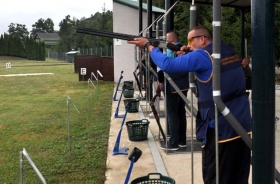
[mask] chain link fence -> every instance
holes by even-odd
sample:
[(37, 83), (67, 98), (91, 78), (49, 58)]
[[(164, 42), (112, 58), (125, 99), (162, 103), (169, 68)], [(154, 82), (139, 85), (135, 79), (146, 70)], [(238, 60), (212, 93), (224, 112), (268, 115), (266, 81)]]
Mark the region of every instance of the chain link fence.
[[(82, 49), (78, 49), (78, 54), (76, 55), (85, 55), (102, 56), (113, 57), (113, 45), (109, 46), (101, 47)], [(48, 52), (47, 54), (47, 58), (51, 58), (54, 59), (61, 61), (68, 61), (68, 59), (67, 52)]]

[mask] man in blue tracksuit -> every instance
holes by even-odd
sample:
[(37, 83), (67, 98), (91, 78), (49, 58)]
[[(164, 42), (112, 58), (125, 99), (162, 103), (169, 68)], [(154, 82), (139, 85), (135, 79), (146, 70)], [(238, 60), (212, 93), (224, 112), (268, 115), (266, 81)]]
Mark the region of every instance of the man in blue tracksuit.
[[(202, 142), (202, 159), (203, 179), (205, 184), (214, 184), (216, 180), (215, 167), (215, 127), (214, 121), (215, 115), (213, 96), (212, 80), (213, 70), (213, 62), (211, 57), (212, 51), (212, 35), (208, 28), (201, 26), (197, 26), (188, 33), (188, 46), (193, 52), (171, 59), (162, 54), (159, 49), (152, 46), (146, 38), (135, 38), (134, 41), (128, 41), (128, 43), (135, 44), (141, 48), (146, 47), (155, 63), (159, 68), (165, 72), (174, 73), (190, 71), (195, 73), (197, 79), (198, 99), (198, 112), (196, 120), (196, 136), (198, 140)], [(251, 135), (252, 125), (252, 120), (250, 112), (250, 107), (248, 97), (245, 92), (245, 80), (241, 64), (240, 59), (230, 47), (222, 43), (221, 46), (221, 73), (220, 77), (221, 87), (221, 98), (227, 107), (247, 133)], [(224, 184), (248, 184), (248, 180), (250, 169), (250, 160), (251, 152), (245, 143), (235, 131), (223, 116), (219, 114), (218, 117), (219, 135), (218, 139), (219, 143), (219, 183)]]

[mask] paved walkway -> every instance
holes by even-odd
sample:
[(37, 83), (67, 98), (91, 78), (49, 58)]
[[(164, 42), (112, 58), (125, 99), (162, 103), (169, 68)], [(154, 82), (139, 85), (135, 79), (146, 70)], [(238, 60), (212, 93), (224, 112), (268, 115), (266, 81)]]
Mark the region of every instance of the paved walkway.
[[(197, 147), (197, 142), (194, 140), (195, 145), (193, 155), (190, 151), (191, 149), (189, 145), (192, 133), (192, 119), (189, 115), (187, 118), (187, 125), (188, 146), (187, 150), (178, 151), (174, 153), (170, 152), (167, 153), (159, 148), (162, 137), (159, 138), (159, 129), (155, 119), (148, 116), (150, 111), (149, 104), (142, 100), (139, 106), (139, 112), (133, 113), (127, 113), (126, 119), (122, 118), (115, 118), (116, 110), (118, 106), (118, 101), (112, 101), (112, 113), (107, 160), (106, 184), (122, 184), (126, 179), (131, 162), (127, 157), (135, 147), (139, 148), (142, 152), (142, 154), (138, 161), (134, 165), (130, 177), (129, 184), (133, 179), (148, 175), (150, 173), (160, 173), (165, 176), (173, 178), (176, 182), (176, 184), (203, 184), (201, 170), (201, 153)], [(125, 122), (135, 120), (140, 120), (142, 119), (146, 119), (150, 121), (147, 140), (135, 142), (129, 140), (128, 134)], [(276, 131), (276, 167), (280, 172), (280, 121), (277, 122), (278, 128)], [(276, 90), (276, 116), (280, 117), (280, 90)], [(125, 112), (123, 98), (120, 102), (117, 115), (122, 116)], [(125, 125), (122, 128), (119, 144), (115, 144), (118, 134), (120, 131), (122, 123)], [(165, 118), (161, 118), (160, 121), (164, 131), (166, 126), (165, 122)], [(114, 148), (119, 152), (127, 153), (128, 155), (124, 154), (120, 154), (112, 155)], [(162, 99), (159, 104), (162, 110), (164, 106)], [(118, 91), (117, 98), (120, 98), (121, 91)], [(123, 151), (122, 148), (128, 148), (128, 151)], [(139, 92), (135, 91), (135, 95), (137, 96)], [(251, 183), (251, 175), (248, 183)], [(190, 102), (192, 97), (188, 96)], [(194, 104), (196, 104), (196, 99), (194, 99)], [(193, 125), (193, 130), (195, 129), (195, 125)]]

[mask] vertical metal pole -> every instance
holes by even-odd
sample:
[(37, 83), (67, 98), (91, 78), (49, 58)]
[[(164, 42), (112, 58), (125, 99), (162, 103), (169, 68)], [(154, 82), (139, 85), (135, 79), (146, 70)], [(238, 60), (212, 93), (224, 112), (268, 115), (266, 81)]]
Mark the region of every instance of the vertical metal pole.
[(70, 138), (71, 140), (70, 136), (71, 138), (70, 133), (70, 122), (69, 107), (69, 96), (67, 99), (67, 113), (68, 127), (68, 144), (69, 154), (71, 154), (71, 141)]
[[(138, 62), (139, 68), (139, 76), (140, 86), (139, 86), (141, 89), (139, 89), (139, 94), (142, 89), (143, 84), (144, 83), (146, 82), (143, 82), (142, 64), (142, 54), (143, 54), (141, 50), (143, 49), (139, 49), (138, 52), (138, 58), (139, 58), (138, 60), (139, 64)], [(141, 0), (139, 0), (139, 33), (142, 33), (138, 36), (143, 36), (142, 32), (143, 28), (143, 1)]]
[[(147, 17), (148, 21), (147, 19), (147, 24), (148, 26), (152, 24), (152, 0), (147, 0)], [(152, 38), (152, 27), (151, 27), (147, 30), (148, 32), (148, 38)]]
[[(168, 119), (167, 109), (167, 105), (166, 98), (164, 98), (164, 104), (165, 120), (165, 127), (166, 131), (165, 134), (166, 136), (170, 136), (170, 133), (168, 123), (167, 117)], [(166, 22), (166, 15), (163, 19), (162, 25), (163, 29), (163, 35), (162, 37), (164, 41), (166, 38), (167, 29)], [(164, 84), (167, 84), (167, 81), (165, 77), (164, 78)], [(165, 86), (164, 89), (164, 94), (166, 94), (166, 85), (163, 86)], [(163, 53), (166, 54), (166, 49), (163, 49)], [(167, 138), (166, 140), (166, 147), (167, 145)], [(167, 149), (166, 152), (167, 154)]]
[(97, 77), (97, 88), (98, 86), (98, 76), (99, 76), (98, 72), (96, 73)]
[(245, 50), (245, 55), (246, 59), (248, 56), (247, 52), (248, 53), (247, 43), (247, 39), (245, 37), (245, 46), (244, 44)]
[(23, 184), (23, 153), (24, 152), (20, 151), (20, 184)]
[(216, 184), (219, 184), (219, 154), (218, 139), (219, 135), (218, 134), (218, 111), (216, 103), (215, 106), (215, 148), (216, 156), (215, 154), (216, 164)]
[[(167, 112), (167, 104), (166, 97), (164, 101), (165, 113), (165, 118), (166, 116), (165, 120), (166, 128), (165, 134), (167, 138), (168, 135), (170, 138), (170, 133), (168, 124), (167, 115), (168, 115)], [(165, 142), (166, 147), (167, 147), (168, 141), (166, 137)], [(165, 76), (164, 79), (164, 84), (167, 84), (167, 81)], [(164, 85), (164, 91), (166, 95), (166, 85)], [(166, 153), (167, 155), (168, 151), (166, 148)]]
[[(166, 28), (167, 32), (173, 30), (174, 30), (174, 11), (173, 9), (167, 14), (166, 19)], [(170, 8), (174, 3), (174, 1), (172, 0), (165, 0), (165, 9), (166, 11), (170, 9)]]
[[(212, 53), (213, 61), (213, 95), (220, 96), (220, 89), (221, 91), (220, 84), (220, 70), (221, 50), (220, 46), (221, 42), (221, 0), (213, 0), (213, 24), (212, 22), (213, 28), (213, 55)], [(215, 118), (215, 136), (216, 156), (216, 184), (219, 184), (219, 164), (218, 139), (218, 118)], [(216, 108), (215, 112), (215, 116), (217, 116), (217, 110)], [(215, 109), (216, 107), (217, 109), (216, 104), (215, 103)]]
[[(193, 122), (194, 124), (193, 117), (193, 92), (195, 89), (194, 76), (194, 72), (189, 72), (189, 83), (191, 90), (191, 123), (191, 166), (192, 172), (191, 170), (192, 178), (192, 184), (194, 184), (194, 164), (193, 147), (193, 140), (194, 136), (193, 129)], [(196, 7), (193, 0), (192, 3), (192, 5), (190, 7), (190, 29), (191, 29), (196, 26)]]
[(241, 14), (241, 57), (244, 58), (245, 54), (244, 55), (245, 51), (244, 47), (245, 49), (245, 45), (244, 30), (244, 22), (245, 20), (244, 15), (245, 13), (244, 9), (242, 9), (240, 10)]
[(252, 160), (253, 170), (252, 176), (253, 184), (274, 184), (275, 174), (275, 96), (275, 70), (274, 66), (275, 60), (275, 50), (274, 46), (275, 42), (275, 26), (274, 11), (275, 0), (255, 0), (251, 1), (252, 5), (251, 11), (252, 35), (252, 79), (252, 107), (254, 123), (253, 130), (252, 153)]
[[(143, 4), (142, 0), (139, 0), (139, 34), (143, 29), (143, 9), (142, 2)], [(141, 34), (138, 36), (142, 36), (142, 32)]]
[[(148, 70), (147, 68), (147, 75), (146, 75), (149, 81), (148, 81), (147, 85), (149, 85), (148, 90), (148, 96), (146, 93), (146, 102), (147, 100), (149, 101), (151, 100), (153, 96), (152, 91), (152, 81), (150, 81), (151, 77), (151, 73), (149, 69), (151, 66), (150, 61), (150, 57), (148, 53), (148, 60), (146, 60)], [(152, 24), (152, 0), (147, 0), (147, 15), (148, 21), (147, 19), (147, 24), (150, 25)], [(152, 25), (147, 31), (147, 37), (150, 38), (152, 37)]]
[(89, 92), (90, 94), (89, 89), (89, 85), (90, 79), (88, 79), (88, 115), (89, 117), (90, 109), (90, 97)]

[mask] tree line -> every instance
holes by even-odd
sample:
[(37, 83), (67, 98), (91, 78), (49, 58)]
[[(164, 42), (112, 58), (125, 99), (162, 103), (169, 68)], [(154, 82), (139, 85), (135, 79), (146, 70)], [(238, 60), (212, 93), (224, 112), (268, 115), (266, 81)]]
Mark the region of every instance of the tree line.
[[(97, 36), (93, 36), (75, 33), (78, 27), (85, 27), (89, 28), (109, 31), (113, 30), (113, 11), (106, 11), (105, 4), (101, 11), (103, 12), (98, 12), (88, 18), (84, 17), (80, 19), (72, 18), (68, 14), (59, 24), (59, 30), (54, 30), (54, 25), (53, 21), (49, 17), (45, 20), (41, 18), (36, 22), (32, 26), (31, 32), (29, 32), (24, 24), (19, 24), (11, 23), (8, 27), (8, 34), (1, 34), (0, 47), (0, 56), (6, 55), (9, 56), (14, 56), (37, 60), (38, 58), (42, 58), (41, 54), (46, 51), (67, 52), (73, 49), (76, 50), (79, 48), (84, 49), (101, 47), (110, 46), (113, 44), (113, 39), (107, 38), (101, 38)], [(46, 49), (44, 43), (35, 40), (37, 33), (58, 33), (61, 39), (59, 41), (57, 45)], [(18, 50), (16, 52), (13, 50)], [(33, 45), (37, 45), (36, 47)], [(46, 53), (44, 53), (45, 57)]]
[(20, 39), (19, 35), (15, 35), (11, 34), (12, 35), (6, 34), (2, 35), (1, 33), (0, 42), (0, 56), (13, 56), (18, 57), (25, 58), (29, 60), (34, 60), (45, 61), (45, 46), (44, 42), (39, 41), (35, 41), (32, 37), (26, 37), (24, 40)]

